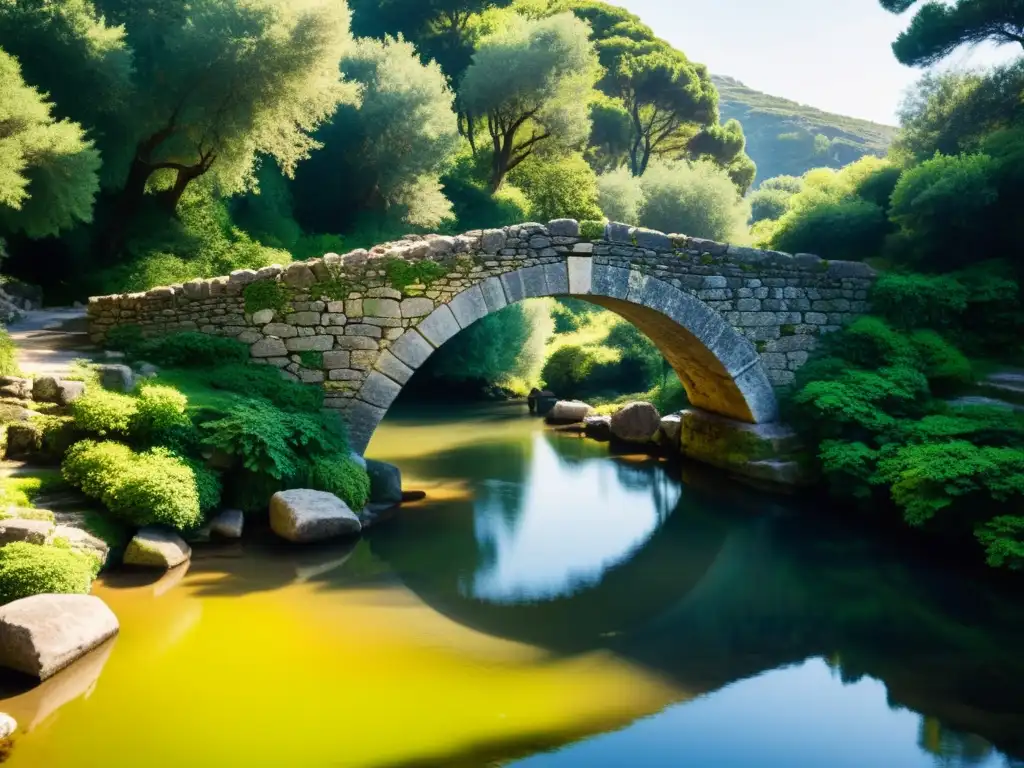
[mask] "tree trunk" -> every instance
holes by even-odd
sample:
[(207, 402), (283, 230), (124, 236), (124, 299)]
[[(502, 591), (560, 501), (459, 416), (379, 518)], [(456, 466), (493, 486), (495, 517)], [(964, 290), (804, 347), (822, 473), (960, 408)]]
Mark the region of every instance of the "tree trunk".
[(151, 167), (136, 154), (132, 161), (126, 181), (113, 206), (112, 214), (106, 225), (97, 236), (94, 247), (100, 263), (112, 263), (124, 245), (128, 224), (138, 213), (142, 204), (148, 179), (152, 172)]
[(177, 170), (174, 184), (170, 189), (160, 192), (157, 197), (158, 205), (170, 215), (175, 215), (177, 206), (189, 183), (193, 180), (203, 175), (207, 169), (204, 163)]

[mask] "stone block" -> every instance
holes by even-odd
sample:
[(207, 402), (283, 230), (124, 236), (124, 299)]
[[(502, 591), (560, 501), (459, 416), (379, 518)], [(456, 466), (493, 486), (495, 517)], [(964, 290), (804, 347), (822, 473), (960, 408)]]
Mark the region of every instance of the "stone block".
[(508, 302), (502, 283), (497, 277), (489, 277), (480, 283), (480, 288), (484, 298), (485, 303), (489, 312), (495, 312), (507, 306)]
[(285, 322), (290, 325), (311, 327), (320, 325), (321, 319), (321, 313), (313, 311), (304, 311), (288, 314), (285, 318)]
[(265, 325), (272, 322), (274, 315), (274, 311), (270, 309), (264, 309), (253, 313), (252, 318), (253, 325)]
[(441, 305), (432, 314), (420, 322), (417, 329), (421, 335), (435, 347), (439, 347), (459, 332), (461, 328), (452, 311), (447, 305)]
[(423, 365), (433, 352), (434, 349), (417, 330), (407, 330), (390, 348), (391, 353), (401, 361), (412, 369), (416, 369)]
[(673, 246), (669, 237), (663, 233), (659, 231), (643, 228), (638, 228), (633, 231), (633, 241), (637, 247), (659, 251), (671, 251)]
[(281, 277), (282, 282), (289, 286), (297, 288), (306, 288), (310, 287), (316, 283), (316, 278), (312, 270), (304, 262), (295, 262), (286, 267)]
[(382, 332), (381, 327), (366, 323), (358, 323), (346, 326), (345, 333), (346, 336), (363, 336), (378, 339), (382, 338)]
[(297, 329), (293, 326), (283, 323), (269, 323), (263, 327), (262, 331), (264, 335), (282, 338), (292, 338), (298, 335)]
[(475, 285), (454, 297), (448, 306), (461, 328), (466, 328), (489, 313), (480, 285)]
[(250, 349), (250, 355), (255, 358), (263, 358), (278, 357), (286, 355), (288, 350), (284, 341), (278, 338), (266, 338), (254, 343)]
[(547, 286), (547, 295), (558, 296), (563, 296), (568, 295), (570, 291), (568, 271), (566, 263), (547, 264), (543, 265), (544, 274)]
[(480, 240), (480, 250), (484, 253), (495, 254), (505, 247), (506, 237), (504, 230), (498, 229), (490, 229), (484, 231)]
[(430, 314), (434, 308), (434, 304), (432, 300), (424, 297), (406, 298), (400, 303), (400, 316), (404, 318), (415, 318), (424, 317)]
[(364, 316), (370, 316), (392, 318), (398, 318), (403, 316), (398, 300), (390, 298), (369, 298), (363, 300), (363, 310)]
[(130, 392), (134, 389), (135, 383), (134, 373), (127, 365), (117, 364), (105, 364), (94, 367), (98, 374), (101, 386), (106, 389), (118, 392)]
[(389, 351), (385, 350), (380, 355), (376, 363), (376, 369), (400, 384), (406, 384), (414, 373), (414, 370), (401, 361)]
[(583, 257), (569, 256), (567, 260), (569, 295), (585, 295), (590, 293), (592, 288), (593, 264), (593, 258)]
[(334, 345), (334, 337), (325, 335), (287, 339), (284, 343), (288, 352), (317, 351), (325, 352), (331, 350)]
[(372, 338), (364, 336), (343, 336), (339, 335), (334, 337), (336, 346), (339, 350), (359, 350), (363, 351), (368, 350), (375, 350), (379, 349), (379, 342)]
[(324, 368), (329, 370), (334, 369), (346, 368), (350, 365), (351, 351), (325, 351), (323, 355)]

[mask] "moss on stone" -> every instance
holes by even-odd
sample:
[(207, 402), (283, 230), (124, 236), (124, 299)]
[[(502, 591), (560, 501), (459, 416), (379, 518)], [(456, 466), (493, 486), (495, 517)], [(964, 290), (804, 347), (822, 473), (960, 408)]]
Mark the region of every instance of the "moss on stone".
[(700, 263), (705, 266), (709, 266), (714, 264), (714, 259), (712, 255), (708, 253), (705, 253), (700, 256)]
[(246, 312), (250, 314), (264, 310), (273, 310), (277, 312), (283, 312), (288, 308), (289, 296), (287, 288), (281, 283), (271, 280), (260, 280), (246, 286), (243, 291)]
[(409, 262), (401, 259), (393, 258), (386, 261), (384, 265), (384, 270), (389, 284), (398, 291), (403, 291), (411, 285), (428, 285), (446, 275), (448, 271), (446, 267), (436, 262), (428, 261)]
[(580, 223), (580, 232), (581, 238), (588, 240), (600, 240), (604, 238), (606, 226), (605, 222), (594, 220), (585, 220)]

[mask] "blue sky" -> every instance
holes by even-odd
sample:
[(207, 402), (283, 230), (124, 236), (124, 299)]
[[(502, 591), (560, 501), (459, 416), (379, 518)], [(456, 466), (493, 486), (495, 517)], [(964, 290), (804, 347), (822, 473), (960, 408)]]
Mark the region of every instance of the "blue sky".
[[(640, 16), (659, 35), (687, 54), (693, 60), (706, 64), (713, 73), (735, 77), (755, 89), (834, 112), (894, 124), (896, 110), (905, 89), (919, 77), (921, 72), (901, 66), (892, 55), (890, 44), (910, 19), (886, 13), (876, 0), (609, 0)], [(942, 66), (974, 66), (1008, 60), (1021, 54), (1018, 46), (997, 49), (986, 46), (973, 51), (958, 51)]]

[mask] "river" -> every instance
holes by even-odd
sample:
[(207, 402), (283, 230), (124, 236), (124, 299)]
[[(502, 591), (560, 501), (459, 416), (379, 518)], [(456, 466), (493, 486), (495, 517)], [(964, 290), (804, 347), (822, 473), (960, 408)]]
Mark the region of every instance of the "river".
[(1024, 766), (1024, 607), (1010, 589), (859, 532), (821, 510), (767, 497), (697, 469), (675, 467), (638, 455), (611, 455), (607, 446), (547, 431), (517, 403), (444, 411), (399, 407), (385, 420), (367, 454), (399, 464), (408, 486), (429, 495), (359, 541), (304, 548), (284, 546), (258, 530), (236, 545), (196, 547), (190, 566), (157, 579), (113, 573), (93, 588), (121, 619), (120, 636), (42, 685), (0, 702), (23, 726), (7, 762), (15, 768), (270, 766), (600, 768), (607, 767), (892, 768)]

